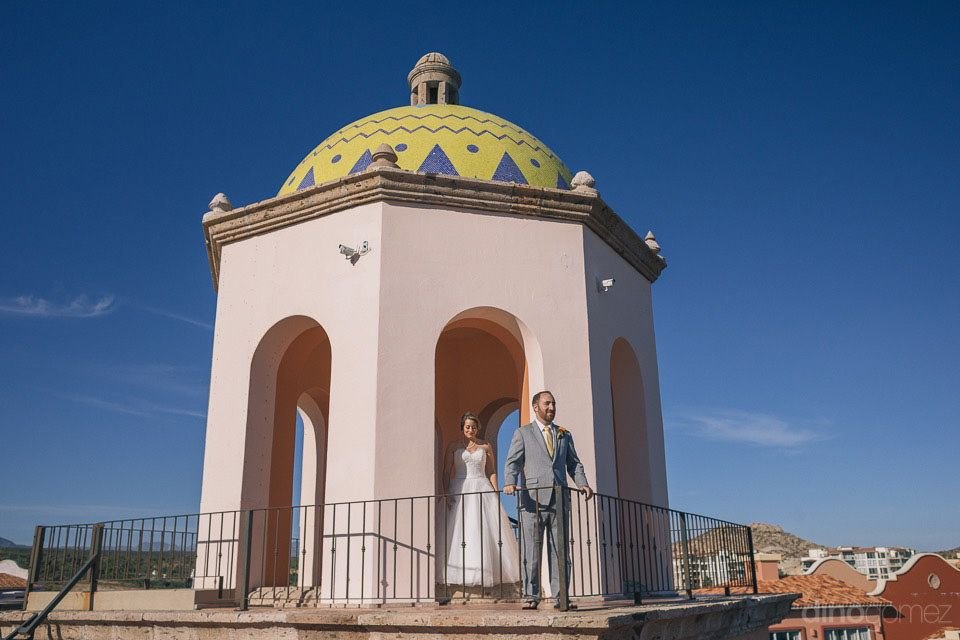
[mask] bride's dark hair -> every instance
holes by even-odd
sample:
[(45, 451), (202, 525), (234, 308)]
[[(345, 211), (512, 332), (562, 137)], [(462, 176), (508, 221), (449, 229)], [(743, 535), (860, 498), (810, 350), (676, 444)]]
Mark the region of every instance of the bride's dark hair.
[(476, 423), (478, 430), (478, 435), (482, 435), (483, 431), (483, 428), (481, 424), (477, 415), (469, 411), (464, 413), (460, 420), (460, 426), (461, 432), (463, 431), (467, 420), (472, 420)]

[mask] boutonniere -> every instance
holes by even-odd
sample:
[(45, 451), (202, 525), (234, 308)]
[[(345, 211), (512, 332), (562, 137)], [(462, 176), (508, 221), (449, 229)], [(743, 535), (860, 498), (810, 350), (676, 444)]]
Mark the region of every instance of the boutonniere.
[(567, 436), (568, 436), (569, 432), (564, 428), (562, 427), (558, 427), (557, 430), (557, 437), (558, 441), (563, 438)]

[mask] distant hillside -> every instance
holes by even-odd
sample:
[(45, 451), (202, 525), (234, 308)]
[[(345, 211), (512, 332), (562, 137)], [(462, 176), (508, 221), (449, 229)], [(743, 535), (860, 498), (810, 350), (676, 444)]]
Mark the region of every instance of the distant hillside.
[(7, 538), (0, 537), (0, 548), (24, 548), (28, 545), (19, 545), (10, 540), (6, 539)]
[(0, 561), (7, 560), (12, 560), (17, 563), (19, 567), (24, 567), (28, 566), (31, 551), (31, 547), (24, 545), (19, 545), (7, 539), (0, 537)]
[(754, 545), (756, 552), (781, 554), (784, 558), (780, 568), (788, 575), (795, 575), (801, 573), (800, 558), (807, 556), (810, 549), (821, 548), (826, 548), (826, 546), (809, 541), (783, 530), (783, 528), (776, 525), (765, 523), (753, 523), (749, 525), (753, 533)]
[[(808, 555), (811, 549), (827, 549), (831, 547), (806, 540), (784, 530), (781, 526), (765, 523), (753, 523), (749, 525), (753, 532), (754, 544), (756, 552), (781, 554), (784, 558), (780, 564), (781, 571), (788, 575), (797, 575), (803, 572), (799, 560)], [(960, 558), (960, 546), (947, 550), (933, 552), (949, 559)]]
[(826, 546), (806, 540), (786, 531), (781, 526), (765, 523), (753, 523), (749, 525), (753, 531), (754, 545), (758, 552), (781, 554), (785, 557), (794, 557), (798, 558), (808, 555), (810, 549), (819, 548), (826, 548)]
[[(796, 575), (802, 573), (800, 559), (808, 555), (810, 549), (825, 547), (784, 531), (780, 526), (764, 523), (754, 523), (749, 525), (752, 531), (755, 551), (759, 553), (773, 553), (780, 554), (783, 558), (779, 568), (787, 575)], [(711, 530), (699, 535), (691, 537), (689, 541), (692, 552), (703, 551), (709, 553), (709, 550), (722, 548), (730, 542), (715, 530)], [(678, 541), (675, 545), (678, 554), (681, 550)]]

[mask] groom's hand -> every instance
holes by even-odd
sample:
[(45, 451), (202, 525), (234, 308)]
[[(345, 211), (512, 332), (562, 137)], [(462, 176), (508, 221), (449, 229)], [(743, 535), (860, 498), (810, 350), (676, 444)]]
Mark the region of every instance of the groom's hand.
[(594, 491), (587, 485), (579, 486), (579, 492), (585, 496), (585, 500), (589, 501), (594, 495)]
[(512, 495), (514, 494), (516, 489), (516, 485), (505, 485), (503, 488), (503, 493), (507, 495)]

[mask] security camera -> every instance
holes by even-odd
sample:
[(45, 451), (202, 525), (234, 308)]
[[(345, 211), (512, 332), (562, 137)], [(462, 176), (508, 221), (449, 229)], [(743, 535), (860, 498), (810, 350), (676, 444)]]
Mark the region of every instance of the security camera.
[(352, 264), (356, 264), (359, 258), (370, 252), (369, 241), (363, 241), (358, 249), (342, 244), (338, 245), (339, 252)]
[(599, 284), (599, 290), (602, 292), (606, 292), (613, 288), (615, 283), (615, 278), (608, 278), (600, 281)]

